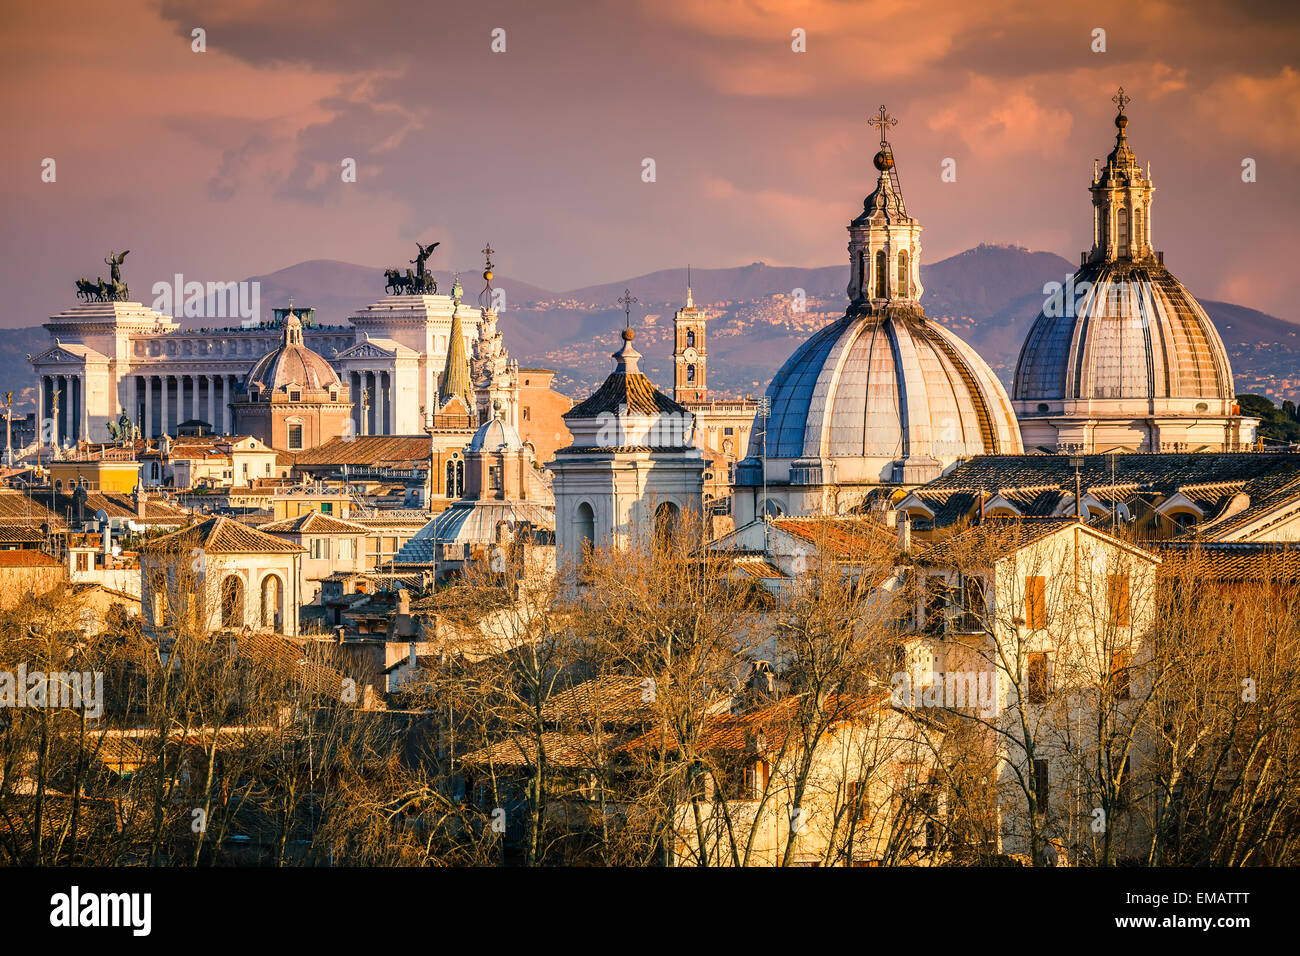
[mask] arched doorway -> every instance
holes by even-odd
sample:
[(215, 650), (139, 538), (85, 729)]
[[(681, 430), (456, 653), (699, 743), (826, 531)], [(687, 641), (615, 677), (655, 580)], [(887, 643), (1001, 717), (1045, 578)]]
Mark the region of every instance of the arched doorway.
[(242, 580), (236, 575), (229, 575), (223, 580), (221, 590), (221, 622), (223, 626), (232, 627), (238, 627), (243, 625), (245, 621), (244, 606), (244, 586)]
[(663, 502), (655, 509), (654, 524), (655, 541), (658, 546), (670, 546), (674, 541), (678, 532), (680, 520), (680, 511), (677, 505), (671, 502)]
[(595, 522), (594, 511), (589, 503), (583, 502), (578, 507), (575, 520), (579, 550), (594, 547), (595, 541)]
[(280, 630), (283, 619), (283, 583), (277, 575), (270, 574), (263, 579), (261, 590), (261, 613), (260, 622), (262, 627)]

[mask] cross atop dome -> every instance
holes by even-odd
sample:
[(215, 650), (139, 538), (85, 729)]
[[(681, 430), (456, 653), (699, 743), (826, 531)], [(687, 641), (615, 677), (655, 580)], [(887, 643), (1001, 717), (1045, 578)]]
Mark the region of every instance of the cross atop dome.
[(880, 143), (882, 150), (888, 149), (887, 132), (888, 129), (897, 125), (897, 120), (888, 113), (886, 106), (882, 104), (878, 109), (878, 115), (868, 119), (868, 125), (878, 128), (880, 133)]
[(1130, 97), (1126, 95), (1123, 87), (1121, 86), (1112, 98), (1112, 102), (1116, 104), (1120, 115), (1124, 115), (1126, 105), (1132, 101)]

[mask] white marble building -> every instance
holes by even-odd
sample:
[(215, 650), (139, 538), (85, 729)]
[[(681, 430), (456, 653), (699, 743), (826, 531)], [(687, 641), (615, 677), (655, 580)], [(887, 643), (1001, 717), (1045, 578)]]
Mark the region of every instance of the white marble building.
[[(137, 302), (97, 302), (76, 305), (46, 321), (52, 347), (30, 359), (38, 381), (39, 418), (47, 423), (40, 438), (44, 444), (63, 445), (84, 439), (105, 441), (107, 423), (125, 412), (147, 437), (178, 434), (178, 426), (187, 421), (201, 421), (218, 433), (229, 434), (232, 426), (230, 405), (237, 385), (260, 358), (277, 347), (282, 333), (275, 326), (185, 330), (171, 317)], [(305, 345), (327, 358), (352, 391), (356, 434), (420, 434), (424, 419), (434, 411), (450, 335), (453, 301), (446, 295), (389, 296), (355, 313), (347, 326), (311, 327), (304, 330)], [(477, 334), (481, 310), (461, 303), (458, 309), (468, 350)]]

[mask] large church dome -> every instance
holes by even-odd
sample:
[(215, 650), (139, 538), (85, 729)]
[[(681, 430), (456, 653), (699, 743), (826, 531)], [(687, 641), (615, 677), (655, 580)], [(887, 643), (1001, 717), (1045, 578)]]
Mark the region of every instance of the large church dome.
[(993, 372), (968, 344), (924, 315), (920, 302), (923, 289), (920, 280), (921, 224), (906, 211), (892, 150), (884, 134), (893, 122), (882, 107), (877, 121), (883, 136), (873, 163), (879, 175), (875, 190), (865, 200), (862, 214), (849, 223), (849, 306), (844, 317), (815, 333), (783, 365), (767, 388), (764, 413), (756, 417), (747, 459), (738, 465), (735, 484), (738, 521), (763, 512), (803, 513), (846, 510), (884, 484), (916, 485), (932, 480), (959, 461), (980, 454), (1016, 454), (1023, 450), (1010, 398)]
[(1238, 450), (1253, 441), (1256, 420), (1240, 417), (1228, 355), (1211, 319), (1189, 291), (1168, 271), (1151, 241), (1153, 186), (1148, 166), (1144, 171), (1126, 140), (1128, 98), (1121, 89), (1114, 99), (1118, 106), (1116, 143), (1103, 168), (1095, 169), (1090, 187), (1094, 209), (1093, 246), (1077, 272), (1047, 300), (1023, 343), (1014, 379), (1013, 397), (1026, 447), (1033, 451), (1066, 452)]
[(1064, 299), (1040, 312), (1024, 342), (1016, 371), (1013, 394), (1018, 401), (1032, 402), (1071, 399), (1127, 399), (1152, 400), (1181, 399), (1191, 403), (1231, 401), (1234, 397), (1233, 381), (1226, 350), (1209, 316), (1185, 287), (1159, 261), (1087, 263), (1073, 275), (1073, 288), (1084, 290), (1073, 309), (1064, 309)]
[[(767, 456), (776, 458), (875, 459), (871, 470), (880, 472), (878, 480), (893, 481), (893, 465), (912, 459), (942, 463), (981, 454), (1018, 453), (1021, 449), (1017, 423), (1004, 388), (983, 360), (961, 339), (915, 310), (899, 309), (848, 315), (813, 335), (780, 369), (767, 391), (772, 413), (767, 423)], [(845, 478), (845, 462), (836, 471)]]
[(337, 391), (341, 388), (340, 380), (328, 361), (304, 344), (301, 320), (290, 311), (284, 323), (281, 344), (254, 364), (244, 381), (244, 391), (258, 390), (267, 396), (292, 384), (308, 390), (324, 391), (332, 388)]

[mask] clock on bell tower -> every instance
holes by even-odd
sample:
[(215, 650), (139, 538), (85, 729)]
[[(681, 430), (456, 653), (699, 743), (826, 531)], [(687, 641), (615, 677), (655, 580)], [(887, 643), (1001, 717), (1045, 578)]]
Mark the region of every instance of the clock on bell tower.
[(690, 285), (688, 267), (688, 286), (685, 306), (675, 313), (674, 324), (675, 335), (674, 360), (674, 399), (679, 403), (707, 401), (707, 357), (705, 341), (706, 325), (706, 314), (695, 306)]

